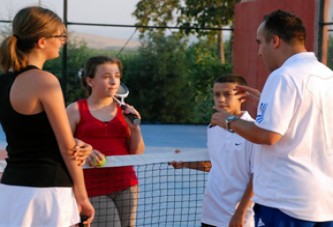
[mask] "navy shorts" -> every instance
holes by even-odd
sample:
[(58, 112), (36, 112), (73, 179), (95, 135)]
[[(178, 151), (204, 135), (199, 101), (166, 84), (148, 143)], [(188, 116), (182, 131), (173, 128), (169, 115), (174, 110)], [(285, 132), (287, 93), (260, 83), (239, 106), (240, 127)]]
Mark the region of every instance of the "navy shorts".
[(316, 222), (306, 221), (294, 218), (289, 216), (282, 212), (278, 209), (265, 206), (258, 204), (257, 203), (254, 207), (255, 217), (255, 226), (258, 227), (333, 227), (333, 221), (323, 222)]

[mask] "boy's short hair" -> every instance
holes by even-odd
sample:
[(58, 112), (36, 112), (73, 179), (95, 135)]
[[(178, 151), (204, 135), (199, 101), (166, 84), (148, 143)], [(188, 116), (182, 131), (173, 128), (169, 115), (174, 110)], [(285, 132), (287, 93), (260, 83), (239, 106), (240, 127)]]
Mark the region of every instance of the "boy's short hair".
[(241, 85), (247, 85), (247, 83), (245, 79), (241, 76), (232, 74), (226, 74), (221, 76), (216, 79), (215, 79), (214, 83), (235, 83)]

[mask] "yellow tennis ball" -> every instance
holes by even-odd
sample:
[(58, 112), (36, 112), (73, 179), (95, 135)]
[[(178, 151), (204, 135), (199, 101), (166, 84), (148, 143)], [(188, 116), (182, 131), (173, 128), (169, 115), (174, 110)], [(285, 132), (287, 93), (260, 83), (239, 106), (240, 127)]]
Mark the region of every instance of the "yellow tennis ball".
[(103, 158), (101, 162), (95, 161), (94, 165), (95, 163), (95, 167), (101, 167), (105, 165), (106, 161), (106, 157), (104, 155)]

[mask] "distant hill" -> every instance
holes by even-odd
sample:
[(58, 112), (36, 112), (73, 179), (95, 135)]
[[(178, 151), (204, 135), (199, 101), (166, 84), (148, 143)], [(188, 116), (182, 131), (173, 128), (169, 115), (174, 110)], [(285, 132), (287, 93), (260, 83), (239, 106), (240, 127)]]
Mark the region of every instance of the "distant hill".
[[(98, 49), (119, 49), (123, 47), (126, 44), (126, 50), (127, 49), (134, 49), (139, 47), (140, 46), (140, 42), (136, 40), (130, 40), (127, 44), (126, 43), (128, 41), (126, 39), (122, 39), (114, 38), (103, 36), (84, 33), (70, 32), (70, 39), (83, 40), (86, 42), (88, 47)], [(0, 33), (0, 42), (2, 42), (4, 38)]]
[(129, 48), (137, 48), (140, 46), (140, 42), (136, 40), (130, 40), (127, 44), (125, 43), (128, 41), (125, 39), (121, 39), (108, 37), (84, 33), (76, 33), (71, 32), (70, 35), (70, 39), (84, 40), (87, 44), (88, 47), (99, 49), (110, 49), (121, 48), (126, 44), (126, 46), (127, 50)]

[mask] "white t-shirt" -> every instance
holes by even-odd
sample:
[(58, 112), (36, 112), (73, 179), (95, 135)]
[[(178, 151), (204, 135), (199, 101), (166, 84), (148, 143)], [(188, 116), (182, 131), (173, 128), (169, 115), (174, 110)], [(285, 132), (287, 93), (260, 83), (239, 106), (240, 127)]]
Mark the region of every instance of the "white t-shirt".
[[(228, 227), (230, 220), (246, 189), (252, 173), (253, 157), (254, 150), (252, 151), (254, 144), (246, 140), (235, 133), (232, 133), (218, 126), (207, 129), (207, 146), (212, 167), (209, 173), (203, 200), (202, 219), (202, 223), (222, 227)], [(253, 211), (251, 206), (248, 211), (246, 217), (246, 227), (254, 226)], [(241, 118), (245, 120), (254, 121), (246, 111)]]
[(333, 221), (333, 72), (318, 61), (313, 53), (306, 52), (294, 55), (285, 61), (281, 67), (271, 73), (265, 85), (260, 99), (256, 121), (256, 125), (267, 130), (282, 134), (281, 140), (272, 146), (263, 145), (261, 150), (256, 155), (256, 167), (254, 173), (254, 202), (267, 206), (277, 208), (288, 215), (298, 219), (310, 221)]

